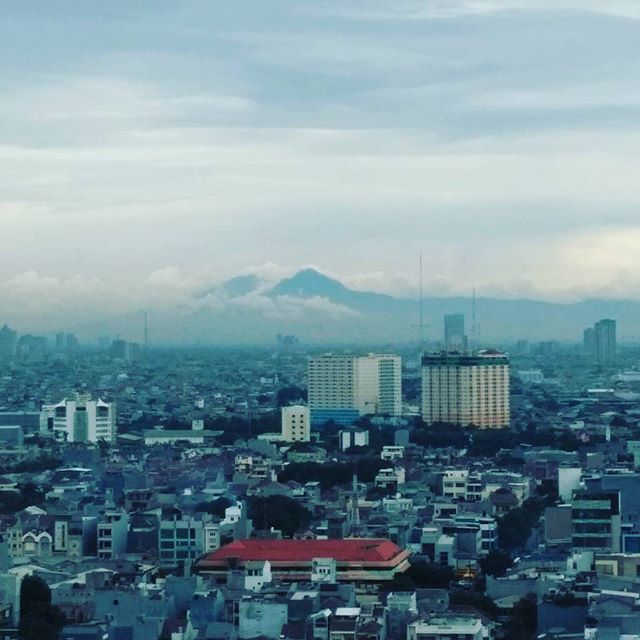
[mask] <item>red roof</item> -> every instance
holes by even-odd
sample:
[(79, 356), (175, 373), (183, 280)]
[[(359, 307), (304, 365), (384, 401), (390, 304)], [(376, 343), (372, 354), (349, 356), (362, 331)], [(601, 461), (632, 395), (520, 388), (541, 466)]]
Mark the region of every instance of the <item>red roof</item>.
[(298, 540), (264, 539), (252, 539), (250, 540), (236, 540), (205, 556), (200, 562), (204, 564), (222, 561), (232, 558), (242, 561), (261, 560), (268, 560), (272, 562), (310, 562), (315, 558), (332, 558), (339, 562), (355, 562), (374, 563), (387, 562), (404, 552), (390, 540), (380, 539)]

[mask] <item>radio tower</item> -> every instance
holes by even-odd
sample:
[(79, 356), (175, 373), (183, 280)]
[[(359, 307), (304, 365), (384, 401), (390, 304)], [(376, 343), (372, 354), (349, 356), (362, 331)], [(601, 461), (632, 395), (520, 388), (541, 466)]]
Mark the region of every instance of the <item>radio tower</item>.
[(422, 355), (424, 348), (424, 307), (423, 284), (423, 263), (422, 252), (420, 252), (419, 257), (419, 318), (420, 354)]
[(144, 315), (144, 348), (145, 354), (148, 350), (148, 311), (145, 310)]
[(478, 349), (477, 342), (477, 326), (476, 303), (476, 289), (474, 286), (472, 294), (472, 333), (471, 348), (473, 352)]

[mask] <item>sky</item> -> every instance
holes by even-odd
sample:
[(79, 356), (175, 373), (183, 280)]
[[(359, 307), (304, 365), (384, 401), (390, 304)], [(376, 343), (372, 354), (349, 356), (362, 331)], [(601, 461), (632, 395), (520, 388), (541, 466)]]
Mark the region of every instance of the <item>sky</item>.
[(640, 188), (640, 63), (637, 53), (640, 13), (639, 0), (192, 0), (111, 0), (105, 3), (64, 0), (5, 0), (0, 11), (0, 306), (30, 314), (45, 314), (54, 307), (106, 312), (174, 302), (236, 274), (254, 271), (274, 279), (310, 264), (354, 287), (409, 296), (417, 293), (418, 254), (423, 253), (425, 292), (443, 295), (469, 292), (474, 285), (485, 295), (565, 300), (595, 297), (640, 299)]

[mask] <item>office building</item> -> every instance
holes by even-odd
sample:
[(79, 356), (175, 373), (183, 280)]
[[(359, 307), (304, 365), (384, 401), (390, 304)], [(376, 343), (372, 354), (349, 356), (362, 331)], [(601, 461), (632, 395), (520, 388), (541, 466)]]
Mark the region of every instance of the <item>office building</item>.
[(201, 514), (197, 517), (175, 513), (171, 516), (163, 517), (160, 522), (159, 531), (159, 556), (161, 567), (173, 567), (185, 562), (192, 562), (205, 553), (212, 552), (220, 547), (220, 532), (219, 527), (208, 514)]
[(457, 351), (466, 351), (468, 347), (468, 340), (465, 331), (465, 319), (464, 314), (448, 314), (444, 316), (444, 342), (446, 350)]
[(619, 492), (594, 493), (584, 492), (576, 495), (570, 502), (572, 521), (572, 545), (574, 549), (586, 549), (608, 551), (616, 553), (621, 550), (621, 527), (620, 496)]
[(492, 350), (485, 350), (472, 354), (450, 353), (446, 352), (427, 354), (422, 357), (422, 415), (425, 423), (430, 424), (441, 422), (465, 426), (471, 425), (483, 428), (501, 428), (509, 425), (510, 417), (509, 376), (509, 357), (504, 353)]
[(312, 424), (322, 424), (331, 420), (343, 425), (351, 424), (361, 415), (385, 414), (395, 416), (401, 415), (402, 410), (401, 379), (401, 360), (399, 356), (383, 354), (371, 354), (361, 357), (346, 355), (328, 354), (310, 358), (308, 369), (308, 401)]
[(97, 442), (101, 440), (111, 442), (115, 438), (116, 430), (116, 419), (115, 404), (105, 402), (100, 399), (92, 400), (89, 394), (78, 394), (72, 399), (65, 399), (55, 405), (43, 405), (40, 420), (42, 435), (50, 435), (59, 441), (74, 442)]
[(596, 360), (598, 364), (606, 366), (614, 364), (616, 359), (616, 320), (604, 319), (597, 322), (594, 326), (595, 334)]
[(310, 413), (308, 407), (299, 405), (282, 407), (281, 414), (282, 437), (285, 442), (309, 442), (311, 438), (310, 423)]
[(609, 319), (603, 319), (598, 322), (592, 327), (586, 329), (583, 333), (583, 349), (593, 362), (601, 366), (609, 366), (615, 364), (617, 347), (617, 324), (615, 320)]

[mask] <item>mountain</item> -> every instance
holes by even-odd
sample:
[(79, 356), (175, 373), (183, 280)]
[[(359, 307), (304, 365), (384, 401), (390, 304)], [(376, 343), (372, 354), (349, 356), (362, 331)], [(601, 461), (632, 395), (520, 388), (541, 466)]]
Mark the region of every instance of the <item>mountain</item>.
[(219, 285), (198, 292), (195, 297), (204, 298), (210, 295), (214, 295), (226, 298), (233, 298), (248, 295), (258, 290), (266, 282), (255, 274), (244, 274), (232, 278)]
[(271, 296), (288, 296), (305, 299), (316, 297), (325, 298), (333, 302), (363, 313), (386, 313), (400, 309), (416, 309), (416, 301), (396, 298), (386, 294), (359, 291), (348, 288), (340, 282), (313, 269), (309, 268), (298, 272), (293, 276), (283, 280), (267, 293)]
[[(277, 333), (294, 333), (305, 343), (345, 343), (362, 344), (414, 342), (418, 339), (419, 300), (398, 298), (385, 294), (350, 289), (342, 283), (313, 269), (304, 269), (272, 286), (256, 275), (241, 275), (210, 289), (196, 293), (191, 301), (179, 308), (150, 311), (149, 316), (151, 341), (158, 343), (191, 344), (197, 343), (214, 345), (271, 343)], [(640, 303), (635, 301), (593, 299), (570, 304), (524, 299), (478, 298), (476, 304), (479, 343), (488, 345), (521, 339), (581, 342), (583, 329), (601, 318), (609, 317), (618, 320), (618, 335), (622, 340), (640, 339)], [(443, 315), (451, 313), (465, 313), (467, 322), (467, 334), (471, 333), (471, 299), (467, 297), (429, 297), (424, 299), (425, 335), (428, 340), (441, 341), (443, 332)], [(100, 335), (120, 335), (140, 341), (140, 314), (133, 314), (86, 324), (76, 330), (79, 337), (94, 338)]]

